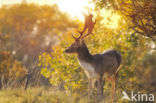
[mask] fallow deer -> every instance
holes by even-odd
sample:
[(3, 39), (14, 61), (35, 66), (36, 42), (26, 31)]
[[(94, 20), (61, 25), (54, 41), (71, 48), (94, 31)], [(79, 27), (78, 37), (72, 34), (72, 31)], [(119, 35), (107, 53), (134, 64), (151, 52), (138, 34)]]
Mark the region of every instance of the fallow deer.
[(77, 39), (76, 37), (72, 35), (72, 36), (75, 40), (75, 41), (70, 47), (65, 50), (66, 53), (75, 53), (77, 54), (77, 58), (80, 65), (84, 70), (87, 75), (87, 76), (89, 80), (89, 95), (96, 81), (98, 81), (98, 93), (100, 96), (101, 99), (103, 96), (103, 92), (104, 80), (106, 76), (109, 78), (111, 78), (113, 88), (112, 89), (112, 99), (114, 102), (116, 87), (116, 76), (119, 69), (119, 68), (121, 61), (121, 56), (120, 52), (119, 52), (115, 50), (107, 50), (100, 54), (94, 54), (94, 55), (90, 53), (83, 39), (88, 35), (88, 33), (85, 35), (84, 36), (82, 32), (78, 32), (80, 33), (80, 35)]

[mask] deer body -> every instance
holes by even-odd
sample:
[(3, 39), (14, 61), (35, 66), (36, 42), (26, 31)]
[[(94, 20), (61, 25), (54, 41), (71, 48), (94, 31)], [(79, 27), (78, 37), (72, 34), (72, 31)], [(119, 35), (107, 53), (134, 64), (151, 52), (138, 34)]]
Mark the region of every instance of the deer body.
[(77, 58), (80, 65), (85, 71), (89, 80), (89, 91), (91, 91), (94, 86), (95, 81), (98, 81), (98, 86), (100, 96), (101, 94), (101, 99), (103, 95), (104, 77), (109, 77), (109, 78), (113, 76), (113, 82), (112, 80), (113, 86), (113, 95), (114, 93), (113, 99), (115, 95), (116, 83), (116, 78), (117, 70), (121, 62), (121, 56), (120, 52), (119, 52), (115, 50), (108, 50), (104, 52), (101, 54), (97, 54), (93, 55), (89, 52), (87, 47), (84, 41), (82, 40), (78, 40), (70, 46), (70, 47), (65, 50), (66, 53), (75, 53), (77, 54)]
[(78, 58), (79, 63), (83, 69), (84, 69), (86, 73), (88, 78), (97, 78), (97, 80), (100, 76), (104, 76), (104, 74), (108, 76), (114, 75), (112, 74), (115, 73), (117, 69), (120, 64), (121, 60), (121, 56), (120, 53), (115, 50), (109, 50), (105, 51), (105, 52), (101, 54), (97, 54), (93, 55), (89, 54), (86, 55), (78, 54), (77, 58)]

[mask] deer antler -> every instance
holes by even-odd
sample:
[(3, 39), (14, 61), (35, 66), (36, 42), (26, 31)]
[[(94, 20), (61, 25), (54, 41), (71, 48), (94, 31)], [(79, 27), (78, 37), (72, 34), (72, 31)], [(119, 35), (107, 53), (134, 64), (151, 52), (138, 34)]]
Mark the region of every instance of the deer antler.
[(72, 33), (72, 37), (77, 40), (78, 40), (82, 37), (83, 33), (79, 31), (78, 32), (80, 33), (79, 37), (75, 37)]
[(92, 33), (95, 23), (96, 25), (96, 20), (94, 23), (91, 19), (91, 21), (89, 21), (88, 29), (88, 33), (83, 36), (83, 38), (84, 38), (90, 34), (94, 34)]
[[(85, 25), (84, 28), (82, 32), (81, 31), (78, 31), (80, 33), (80, 36), (78, 38), (73, 35), (72, 36), (75, 39), (77, 40), (82, 38), (82, 39), (90, 34), (92, 34), (92, 33), (94, 26), (96, 24), (96, 21), (94, 23), (92, 19), (93, 16), (92, 14), (89, 14), (88, 16), (85, 15)], [(88, 27), (88, 33), (83, 36), (83, 34)], [(82, 37), (83, 36), (83, 37)]]

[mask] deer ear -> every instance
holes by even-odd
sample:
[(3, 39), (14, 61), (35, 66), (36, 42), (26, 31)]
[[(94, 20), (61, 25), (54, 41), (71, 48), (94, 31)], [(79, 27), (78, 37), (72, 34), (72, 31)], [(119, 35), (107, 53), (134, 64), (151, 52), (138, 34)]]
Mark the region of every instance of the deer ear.
[(84, 40), (82, 38), (81, 43), (81, 44), (85, 44)]
[(83, 44), (84, 40), (83, 42), (83, 39), (80, 39), (79, 43), (82, 44)]

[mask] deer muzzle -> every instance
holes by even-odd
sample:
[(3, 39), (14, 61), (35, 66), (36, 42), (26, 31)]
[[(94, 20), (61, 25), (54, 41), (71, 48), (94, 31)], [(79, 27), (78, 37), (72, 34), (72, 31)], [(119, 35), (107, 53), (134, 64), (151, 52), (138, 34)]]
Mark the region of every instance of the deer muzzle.
[(69, 49), (67, 49), (63, 52), (68, 53), (69, 53)]
[(68, 46), (67, 50), (66, 48), (64, 52), (67, 53), (74, 53), (78, 50), (77, 49), (72, 47), (71, 45), (69, 48)]
[(70, 48), (68, 48), (63, 52), (68, 53), (72, 53), (72, 49)]

